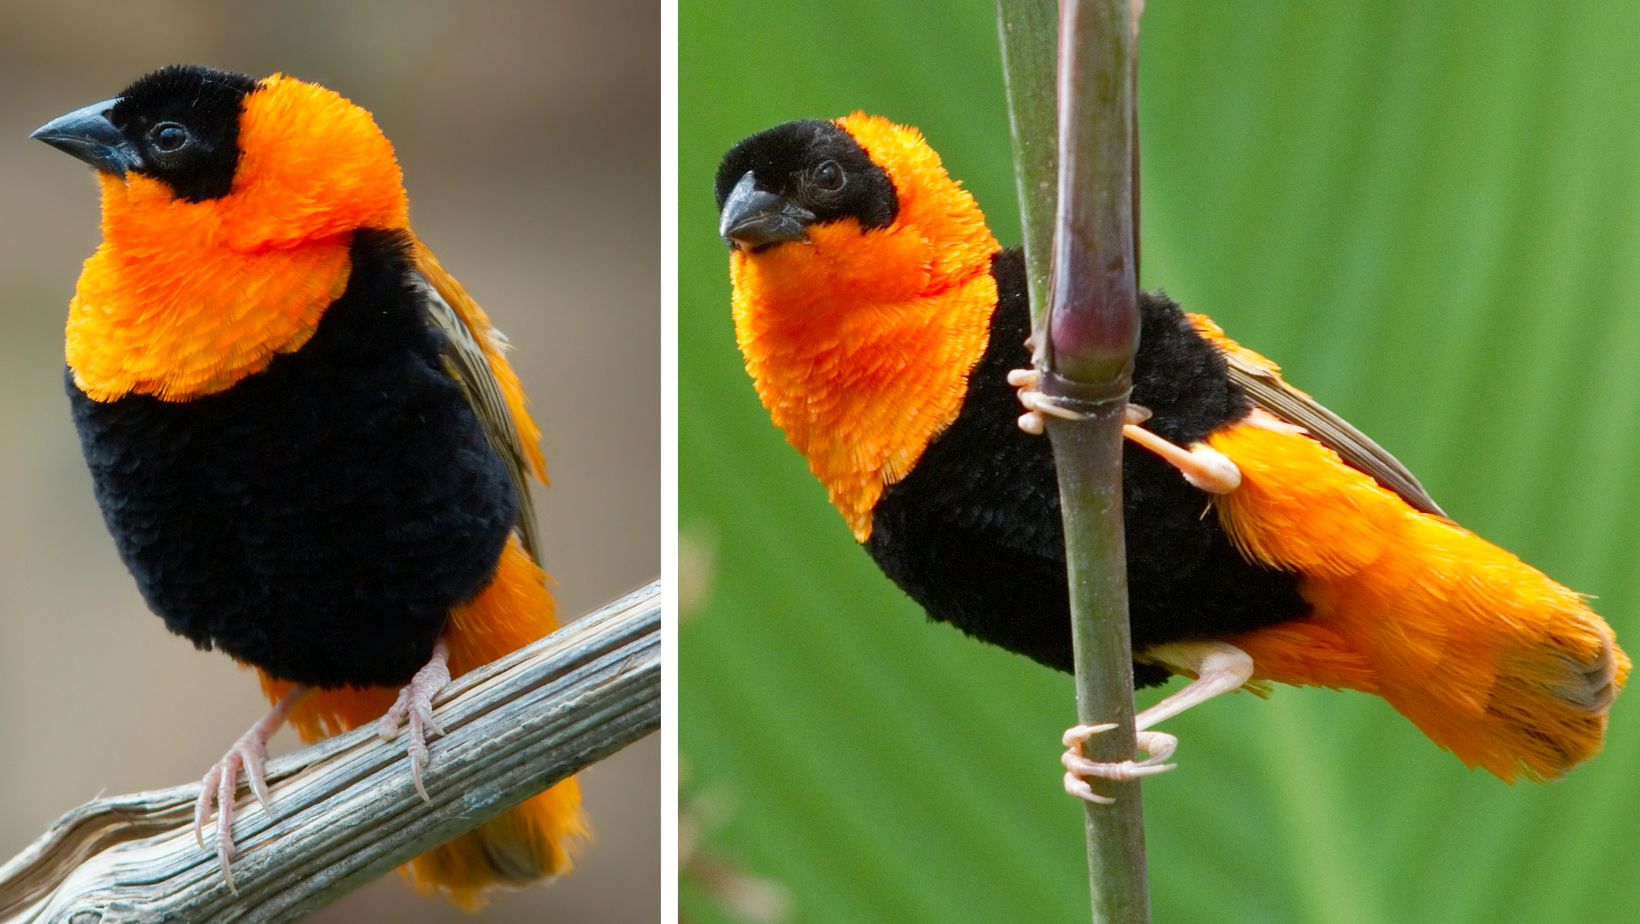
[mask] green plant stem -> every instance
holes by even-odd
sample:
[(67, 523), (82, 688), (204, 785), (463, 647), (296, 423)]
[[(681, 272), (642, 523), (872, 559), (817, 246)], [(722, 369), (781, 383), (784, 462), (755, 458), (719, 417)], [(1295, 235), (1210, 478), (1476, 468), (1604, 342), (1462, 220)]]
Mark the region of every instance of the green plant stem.
[[(1038, 368), (1044, 370), (1043, 392), (1085, 416), (1076, 422), (1050, 418), (1049, 429), (1059, 481), (1067, 555), (1079, 722), (1089, 724), (1114, 723), (1116, 727), (1085, 745), (1088, 758), (1117, 763), (1135, 756), (1131, 646), (1128, 618), (1121, 475), (1122, 427), (1138, 333), (1136, 262), (1136, 36), (1127, 0), (1063, 0), (1057, 44), (1042, 20), (1043, 4), (1034, 0), (997, 0), (1026, 243)], [(1138, 783), (1100, 783), (1095, 790), (1116, 800), (1112, 805), (1087, 805), (1084, 818), (1095, 924), (1149, 921), (1141, 793)], [(1057, 164), (1043, 155), (1033, 139), (1045, 136), (1045, 113), (1055, 96), (1044, 88), (1044, 62), (1058, 45)], [(1057, 176), (1052, 248), (1043, 247), (1040, 217), (1045, 201), (1044, 163)], [(1043, 312), (1032, 255), (1051, 253), (1051, 308)]]
[[(1056, 61), (1058, 10), (1056, 0), (997, 0), (996, 7), (1013, 153), (1033, 331), (1041, 332), (1046, 318), (1058, 176)], [(1045, 360), (1044, 339), (1038, 336), (1035, 362), (1040, 368)]]
[(1066, 0), (1062, 6), (1059, 64), (1059, 173), (1049, 327), (1050, 368), (1070, 380), (1098, 384), (1128, 379), (1138, 336), (1137, 293), (1134, 260), (1133, 134), (1135, 99), (1131, 64), (1134, 40), (1127, 0)]
[[(1050, 421), (1066, 540), (1075, 665), (1078, 722), (1085, 724), (1113, 723), (1116, 727), (1089, 740), (1083, 751), (1092, 760), (1114, 763), (1134, 758), (1132, 653), (1127, 613), (1127, 580), (1121, 492), (1122, 425), (1128, 397), (1128, 382), (1086, 385), (1060, 379), (1050, 391), (1063, 404), (1087, 415), (1080, 421)], [(1084, 804), (1085, 833), (1095, 924), (1149, 921), (1143, 810), (1139, 782), (1092, 781), (1095, 791), (1116, 801), (1107, 805)]]
[[(1085, 412), (1082, 421), (1055, 420), (1049, 427), (1059, 479), (1066, 540), (1079, 722), (1116, 725), (1084, 746), (1088, 758), (1106, 763), (1131, 759), (1134, 754), (1132, 654), (1128, 614), (1121, 472), (1123, 423), (1138, 335), (1134, 224), (1135, 37), (1128, 0), (1065, 0), (1061, 8), (1059, 71), (1059, 189), (1048, 344), (1050, 373), (1043, 384), (1045, 393)], [(1087, 845), (1095, 922), (1148, 922), (1149, 914), (1141, 791), (1138, 782), (1096, 784), (1115, 804), (1086, 806)]]

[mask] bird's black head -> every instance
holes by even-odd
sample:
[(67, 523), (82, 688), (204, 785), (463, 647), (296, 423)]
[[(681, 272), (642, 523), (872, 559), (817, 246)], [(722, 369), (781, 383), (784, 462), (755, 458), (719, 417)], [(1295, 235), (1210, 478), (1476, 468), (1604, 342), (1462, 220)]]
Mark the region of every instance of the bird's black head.
[(733, 146), (723, 159), (716, 176), (715, 193), (720, 215), (720, 234), (728, 245), (756, 251), (785, 241), (805, 240), (808, 226), (854, 217), (864, 229), (887, 227), (898, 213), (898, 199), (890, 178), (847, 131), (830, 121), (805, 120), (785, 123), (752, 136)]
[(138, 79), (113, 99), (74, 111), (43, 126), (30, 135), (81, 159), (104, 172), (123, 176), (130, 171), (162, 181), (181, 199), (196, 202), (225, 196), (231, 191), (239, 157), (238, 137), (243, 100), (258, 84), (248, 76), (194, 65), (166, 67)]

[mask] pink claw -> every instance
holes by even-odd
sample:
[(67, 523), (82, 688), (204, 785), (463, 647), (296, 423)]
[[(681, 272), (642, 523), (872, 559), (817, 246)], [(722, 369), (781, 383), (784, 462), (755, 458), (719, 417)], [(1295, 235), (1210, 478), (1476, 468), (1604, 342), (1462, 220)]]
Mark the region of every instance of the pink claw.
[(1114, 729), (1116, 725), (1107, 723), (1096, 725), (1080, 725), (1069, 728), (1061, 739), (1066, 748), (1060, 759), (1066, 770), (1062, 784), (1069, 795), (1097, 804), (1111, 804), (1116, 800), (1095, 793), (1086, 778), (1090, 777), (1120, 782), (1130, 781), (1160, 774), (1174, 769), (1176, 765), (1165, 763), (1177, 747), (1177, 737), (1162, 732), (1143, 730), (1136, 732), (1136, 746), (1148, 755), (1143, 761), (1128, 760), (1110, 763), (1096, 762), (1085, 757), (1081, 749), (1086, 740), (1097, 734)]
[(443, 735), (443, 730), (432, 717), (432, 698), (450, 682), (447, 645), (442, 639), (435, 644), (431, 659), (414, 676), (379, 722), (378, 731), (383, 739), (391, 741), (397, 736), (401, 721), (408, 724), (408, 739), (406, 749), (411, 761), (413, 781), (417, 791), (426, 803), (431, 801), (422, 781), (422, 771), (429, 761), (427, 738), (431, 735)]
[(237, 893), (230, 862), (234, 852), (232, 821), (239, 774), (243, 771), (253, 794), (271, 818), (270, 795), (263, 770), (267, 759), (267, 742), (283, 724), (290, 711), (311, 691), (300, 686), (293, 689), (240, 737), (202, 779), (200, 793), (195, 802), (194, 833), (201, 848), (205, 849), (204, 826), (214, 807), (216, 818), (215, 844), (217, 856), (230, 892)]

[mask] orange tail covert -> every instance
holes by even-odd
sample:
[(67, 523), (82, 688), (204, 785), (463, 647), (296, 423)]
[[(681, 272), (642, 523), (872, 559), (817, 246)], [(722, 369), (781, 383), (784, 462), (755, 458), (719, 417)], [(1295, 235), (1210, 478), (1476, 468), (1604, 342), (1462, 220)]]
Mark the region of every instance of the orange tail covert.
[[(1248, 558), (1307, 575), (1301, 589), (1314, 609), (1305, 622), (1263, 629), (1229, 640), (1253, 656), (1256, 677), (1294, 684), (1350, 687), (1381, 695), (1442, 747), (1504, 779), (1555, 779), (1599, 752), (1606, 727), (1608, 708), (1632, 667), (1607, 624), (1589, 609), (1581, 596), (1447, 519), (1414, 510), (1365, 475), (1344, 465), (1335, 452), (1261, 412), (1212, 435), (1210, 443), (1242, 468), (1242, 487), (1215, 500), (1220, 520)], [(1350, 653), (1354, 672), (1338, 669), (1300, 646), (1314, 644), (1314, 633), (1334, 639)], [(1307, 623), (1310, 635), (1289, 634)]]
[[(570, 871), (580, 844), (591, 835), (583, 814), (577, 780), (572, 776), (476, 829), (411, 861), (399, 870), (420, 892), (443, 894), (467, 909), (483, 906), (486, 892), (497, 887), (521, 886)], [(503, 557), (494, 580), (476, 599), (454, 611), (445, 639), (449, 645), (451, 677), (457, 677), (536, 640), (558, 627), (545, 573), (525, 553), (515, 537)], [(315, 690), (291, 714), (290, 722), (304, 741), (312, 742), (346, 730), (376, 722), (394, 701), (397, 691), (390, 687)], [(277, 702), (292, 686), (261, 673), (262, 687), (270, 701)]]

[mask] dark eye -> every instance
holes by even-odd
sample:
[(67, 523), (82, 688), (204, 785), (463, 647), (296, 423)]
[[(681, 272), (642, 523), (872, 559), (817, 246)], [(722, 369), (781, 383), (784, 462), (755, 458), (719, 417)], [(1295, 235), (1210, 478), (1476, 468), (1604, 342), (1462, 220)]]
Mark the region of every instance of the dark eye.
[(162, 122), (153, 126), (148, 133), (149, 143), (156, 152), (164, 154), (176, 153), (188, 144), (192, 138), (185, 126), (175, 122)]
[(840, 165), (834, 160), (826, 160), (813, 169), (810, 180), (811, 184), (815, 189), (826, 192), (835, 192), (843, 188), (846, 182), (846, 176)]

